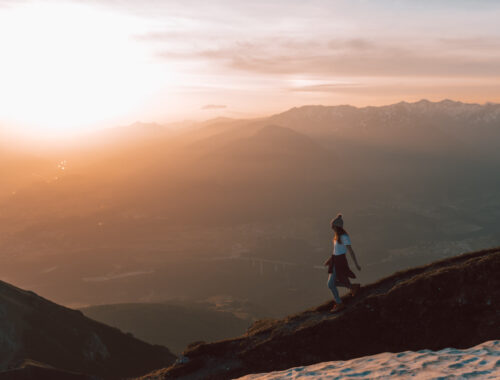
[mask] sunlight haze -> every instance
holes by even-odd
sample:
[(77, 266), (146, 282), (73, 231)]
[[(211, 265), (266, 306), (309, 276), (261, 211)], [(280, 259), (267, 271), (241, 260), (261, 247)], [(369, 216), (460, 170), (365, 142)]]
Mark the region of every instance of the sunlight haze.
[(373, 378), (498, 378), (500, 346), (500, 83), (500, 0), (0, 0), (0, 379), (151, 379), (286, 379), (298, 377)]
[(208, 3), (194, 0), (184, 1), (22, 1), (0, 0), (0, 44), (2, 51), (0, 66), (0, 126), (9, 133), (48, 138), (69, 136), (99, 128), (133, 123), (137, 120), (162, 123), (188, 119), (202, 120), (220, 116), (237, 118), (263, 116), (303, 104), (350, 104), (358, 106), (390, 104), (403, 100), (409, 101), (450, 99), (480, 103), (500, 101), (500, 35), (496, 21), (500, 6), (497, 2), (409, 1), (287, 1), (239, 3), (223, 0)]

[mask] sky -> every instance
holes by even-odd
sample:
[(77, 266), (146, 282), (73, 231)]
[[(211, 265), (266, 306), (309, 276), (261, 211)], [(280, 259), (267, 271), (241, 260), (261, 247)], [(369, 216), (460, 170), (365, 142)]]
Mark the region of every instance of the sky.
[(207, 119), (218, 116), (238, 118), (263, 116), (306, 104), (350, 104), (358, 106), (387, 104), (403, 101), (454, 99), (469, 102), (500, 102), (500, 29), (498, 25), (500, 2), (481, 0), (414, 0), (307, 0), (246, 1), (228, 0), (65, 0), (0, 0), (0, 127), (6, 130), (49, 136), (68, 134), (138, 121), (167, 123), (173, 121)]

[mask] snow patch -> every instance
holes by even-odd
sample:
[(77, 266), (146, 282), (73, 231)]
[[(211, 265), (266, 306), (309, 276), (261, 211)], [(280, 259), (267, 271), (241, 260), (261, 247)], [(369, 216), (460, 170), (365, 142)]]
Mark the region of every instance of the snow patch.
[(423, 350), (415, 352), (409, 351), (398, 353), (385, 353), (344, 361), (338, 361), (326, 362), (308, 366), (293, 368), (283, 371), (243, 376), (239, 380), (311, 379), (384, 379), (393, 378), (436, 379), (440, 378), (453, 379), (500, 379), (500, 340), (486, 342), (472, 348), (463, 350), (448, 348), (439, 351)]

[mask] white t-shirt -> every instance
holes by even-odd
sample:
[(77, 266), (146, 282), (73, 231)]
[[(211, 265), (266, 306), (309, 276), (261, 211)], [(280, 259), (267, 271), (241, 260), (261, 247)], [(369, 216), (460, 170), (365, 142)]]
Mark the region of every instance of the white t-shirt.
[(333, 254), (335, 255), (339, 255), (346, 254), (347, 250), (346, 246), (351, 244), (351, 242), (349, 236), (345, 234), (344, 234), (340, 236), (340, 243), (335, 240), (334, 241), (334, 247)]

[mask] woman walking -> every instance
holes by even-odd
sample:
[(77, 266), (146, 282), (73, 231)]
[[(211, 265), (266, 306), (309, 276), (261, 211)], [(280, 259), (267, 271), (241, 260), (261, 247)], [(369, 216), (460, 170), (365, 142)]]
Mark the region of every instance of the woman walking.
[(344, 229), (342, 215), (338, 214), (336, 218), (332, 220), (331, 227), (335, 234), (333, 240), (333, 252), (330, 258), (325, 262), (325, 266), (328, 266), (328, 270), (329, 276), (328, 281), (328, 285), (333, 295), (335, 304), (331, 310), (333, 312), (338, 312), (346, 308), (340, 297), (336, 286), (348, 287), (351, 291), (351, 295), (355, 296), (361, 286), (358, 284), (351, 284), (349, 278), (356, 278), (355, 274), (350, 269), (346, 257), (347, 250), (359, 271), (361, 270), (351, 245), (350, 237)]

